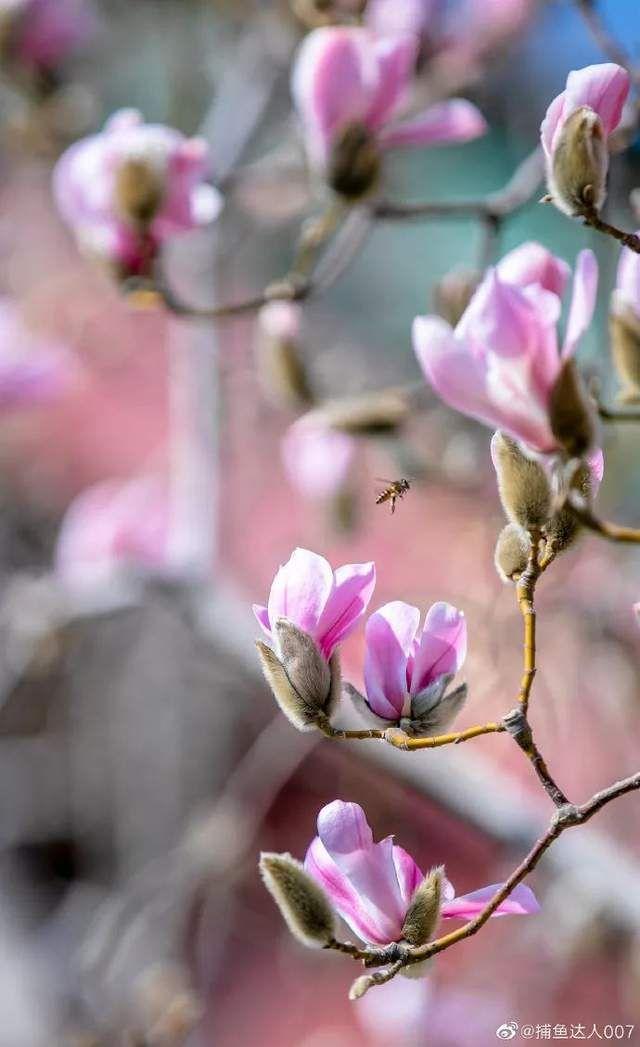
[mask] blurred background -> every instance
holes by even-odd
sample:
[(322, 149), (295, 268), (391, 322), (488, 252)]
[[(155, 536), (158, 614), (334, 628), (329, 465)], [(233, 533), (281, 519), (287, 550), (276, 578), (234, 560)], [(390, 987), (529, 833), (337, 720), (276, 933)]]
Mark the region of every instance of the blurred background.
[[(352, 1005), (346, 996), (356, 969), (345, 958), (304, 950), (293, 941), (258, 877), (260, 849), (305, 854), (320, 806), (337, 797), (363, 804), (377, 839), (392, 833), (424, 868), (443, 863), (460, 894), (507, 876), (548, 820), (550, 804), (507, 736), (485, 737), (462, 747), (407, 754), (373, 742), (335, 743), (298, 733), (280, 716), (259, 674), (251, 603), (265, 603), (273, 574), (299, 544), (338, 564), (375, 559), (379, 578), (371, 610), (394, 598), (426, 607), (442, 598), (465, 610), (469, 625), (468, 700), (459, 727), (499, 717), (512, 706), (520, 678), (521, 626), (512, 588), (501, 585), (492, 554), (502, 522), (486, 430), (447, 409), (427, 389), (402, 429), (374, 439), (359, 436), (339, 488), (319, 492), (282, 459), (282, 439), (303, 409), (276, 403), (260, 357), (261, 323), (251, 314), (213, 324), (142, 306), (78, 250), (52, 203), (51, 170), (62, 150), (124, 106), (208, 140), (225, 207), (213, 227), (178, 238), (166, 253), (166, 273), (183, 300), (202, 307), (250, 297), (289, 269), (301, 222), (319, 211), (288, 95), (291, 58), (306, 28), (284, 3), (181, 0), (95, 0), (80, 38), (46, 78), (27, 75), (6, 57), (1, 87), (0, 218), (1, 294), (14, 302), (37, 343), (56, 347), (65, 379), (53, 395), (1, 399), (0, 420), (0, 1043), (2, 1047), (176, 1044), (329, 1047), (489, 1044), (502, 1023), (600, 1026), (640, 1022), (640, 822), (637, 797), (624, 798), (554, 846), (530, 879), (543, 908), (536, 919), (499, 921), (438, 959), (423, 982), (399, 979)], [(432, 308), (435, 287), (452, 269), (474, 269), (527, 239), (537, 239), (571, 263), (584, 245), (596, 250), (602, 271), (598, 318), (579, 353), (609, 403), (615, 397), (606, 316), (618, 257), (616, 245), (538, 203), (540, 191), (487, 242), (481, 225), (469, 218), (375, 224), (340, 281), (304, 304), (298, 343), (310, 385), (322, 399), (419, 381), (410, 341), (411, 319)], [(640, 592), (638, 554), (585, 536), (539, 585), (539, 670), (531, 709), (538, 740), (560, 786), (577, 802), (638, 767), (640, 637), (631, 609)], [(424, 66), (465, 32), (491, 36), (460, 91), (480, 105), (491, 132), (473, 144), (394, 155), (387, 163), (385, 194), (393, 200), (477, 198), (501, 187), (536, 143), (540, 119), (572, 69), (604, 59), (573, 3), (521, 1), (517, 17), (501, 26), (507, 3), (436, 3)], [(623, 425), (606, 427), (602, 515), (632, 524), (640, 519), (638, 431)], [(637, 141), (613, 159), (608, 214), (626, 229), (638, 224), (628, 195), (640, 182)], [(640, 60), (640, 11), (636, 0), (600, 0), (601, 17), (634, 59)], [(418, 477), (394, 515), (374, 504), (379, 477)], [(361, 629), (344, 646), (344, 675), (361, 684)]]

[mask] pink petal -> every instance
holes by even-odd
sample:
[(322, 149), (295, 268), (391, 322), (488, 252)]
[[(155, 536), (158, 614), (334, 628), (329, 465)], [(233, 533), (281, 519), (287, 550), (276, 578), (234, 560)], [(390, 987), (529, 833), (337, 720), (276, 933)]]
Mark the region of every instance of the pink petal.
[(266, 607), (255, 604), (252, 607), (253, 612), (259, 624), (267, 636), (271, 638), (271, 626), (269, 618), (268, 610)]
[(393, 858), (398, 882), (402, 898), (407, 908), (411, 901), (413, 894), (424, 878), (424, 874), (411, 856), (401, 846), (393, 845)]
[(487, 129), (486, 121), (475, 105), (465, 99), (451, 99), (431, 106), (420, 115), (384, 130), (380, 136), (380, 143), (386, 148), (408, 146), (437, 145), (470, 141), (486, 133)]
[(365, 632), (366, 648), (365, 652), (364, 679), (368, 703), (376, 714), (386, 719), (396, 720), (401, 717), (407, 694), (407, 663), (419, 625), (420, 614), (418, 609), (400, 601), (395, 601), (385, 605), (369, 618)]
[(375, 0), (369, 0), (366, 7), (365, 16), (367, 27), (379, 35), (394, 35), (402, 33), (414, 33), (417, 37), (427, 31), (430, 22), (436, 13), (436, 8), (439, 0)]
[(393, 856), (393, 843), (390, 837), (375, 844), (363, 810), (359, 805), (337, 800), (321, 809), (318, 818), (318, 835), (329, 856), (347, 878), (359, 897), (360, 904), (376, 922), (377, 940), (389, 942), (399, 938), (406, 911), (406, 905), (402, 897)]
[(455, 674), (462, 666), (466, 657), (467, 637), (466, 619), (463, 613), (446, 602), (438, 602), (431, 607), (426, 616), (423, 631), (414, 658), (411, 679), (410, 694), (414, 695), (425, 689), (432, 681), (445, 674)]
[[(504, 885), (495, 884), (483, 888), (469, 894), (455, 898), (442, 906), (442, 918), (457, 918), (468, 919), (478, 914)], [(499, 905), (493, 916), (534, 914), (540, 911), (540, 906), (532, 890), (524, 884), (519, 884), (506, 900)]]
[(292, 94), (307, 135), (307, 147), (315, 163), (326, 163), (335, 134), (350, 121), (365, 120), (372, 94), (377, 88), (377, 67), (370, 34), (365, 30), (357, 28), (324, 27), (314, 30), (306, 36), (298, 52), (292, 75)]
[(618, 126), (630, 87), (630, 77), (626, 70), (613, 63), (603, 63), (586, 67), (569, 73), (565, 96), (565, 116), (582, 106), (587, 106), (594, 110), (601, 119), (606, 137), (610, 135)]
[(563, 296), (571, 271), (569, 265), (563, 260), (554, 255), (539, 243), (532, 241), (528, 241), (506, 254), (497, 265), (496, 270), (502, 281), (524, 288), (535, 283), (559, 297)]
[(520, 288), (503, 282), (495, 269), (490, 269), (475, 292), (467, 309), (456, 329), (456, 335), (464, 339), (472, 339), (486, 347), (495, 355), (509, 357), (530, 356), (537, 346), (538, 327), (538, 313), (529, 299)]
[(572, 356), (578, 342), (589, 326), (595, 309), (598, 281), (598, 265), (594, 253), (589, 248), (580, 252), (576, 261), (572, 296), (562, 353), (563, 359)]
[(305, 416), (291, 425), (281, 441), (282, 458), (289, 481), (307, 498), (328, 498), (336, 494), (344, 487), (352, 467), (356, 446), (355, 440), (352, 436), (309, 421)]
[(640, 317), (640, 255), (624, 246), (621, 251), (617, 271), (615, 295), (619, 303), (632, 309)]
[(376, 581), (376, 570), (373, 561), (361, 564), (348, 564), (337, 568), (334, 575), (334, 587), (318, 626), (318, 639), (328, 659), (334, 648), (348, 636), (365, 612), (367, 608), (374, 590)]
[(598, 491), (603, 478), (605, 461), (603, 452), (600, 448), (596, 448), (587, 456), (586, 460), (591, 476), (591, 493), (594, 498)]
[(403, 35), (396, 37), (386, 36), (374, 41), (372, 37), (370, 46), (374, 46), (378, 69), (378, 83), (377, 88), (371, 99), (366, 116), (366, 124), (372, 130), (376, 130), (390, 118), (402, 103), (406, 96), (416, 64), (418, 49), (418, 39), (413, 35)]
[(308, 848), (304, 863), (305, 870), (320, 884), (334, 907), (355, 934), (365, 941), (380, 945), (388, 944), (386, 921), (379, 919), (376, 911), (369, 908), (365, 899), (361, 897), (348, 878), (329, 855), (320, 838), (316, 837)]
[(561, 128), (565, 106), (565, 98), (566, 92), (564, 91), (555, 97), (548, 107), (545, 117), (541, 125), (541, 141), (545, 154), (548, 160), (552, 155), (556, 138)]
[(280, 567), (272, 584), (268, 602), (268, 613), (270, 622), (274, 624), (278, 617), (285, 617), (315, 638), (318, 623), (333, 590), (333, 573), (329, 564), (324, 557), (304, 549), (296, 549), (287, 563)]

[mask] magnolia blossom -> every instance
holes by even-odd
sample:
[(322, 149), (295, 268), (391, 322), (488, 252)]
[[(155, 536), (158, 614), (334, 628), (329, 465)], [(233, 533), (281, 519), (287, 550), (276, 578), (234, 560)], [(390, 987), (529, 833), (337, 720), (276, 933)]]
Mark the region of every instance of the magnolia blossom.
[(541, 139), (546, 158), (549, 190), (554, 203), (568, 214), (580, 214), (587, 205), (599, 210), (604, 202), (609, 158), (605, 140), (618, 127), (630, 85), (630, 77), (626, 70), (612, 62), (587, 67), (569, 74), (565, 90), (551, 102), (541, 127)]
[(53, 338), (37, 334), (26, 327), (16, 306), (7, 298), (0, 298), (0, 407), (7, 409), (45, 402), (59, 395), (68, 385), (75, 371), (75, 366), (70, 350)]
[(129, 590), (124, 578), (133, 568), (140, 572), (168, 573), (167, 551), (170, 521), (168, 488), (160, 478), (145, 476), (126, 481), (108, 481), (92, 486), (77, 496), (68, 509), (62, 523), (55, 552), (55, 567), (58, 578), (70, 593), (80, 596), (105, 589), (116, 604)]
[(61, 64), (73, 50), (87, 38), (93, 26), (92, 12), (86, 0), (0, 0), (0, 31), (4, 33), (3, 43), (9, 60), (16, 62), (24, 67), (42, 71), (53, 70)]
[(419, 609), (400, 601), (385, 604), (368, 619), (365, 635), (366, 643), (364, 674), (367, 706), (376, 716), (388, 722), (399, 723), (417, 733), (426, 733), (446, 726), (461, 708), (466, 696), (466, 687), (460, 688), (450, 694), (445, 693), (455, 674), (460, 670), (466, 657), (467, 633), (465, 615), (447, 602), (436, 603), (428, 610), (421, 632)]
[(399, 116), (406, 109), (419, 42), (415, 34), (379, 35), (364, 27), (326, 27), (315, 30), (306, 37), (297, 56), (292, 78), (293, 97), (304, 129), (306, 145), (311, 162), (324, 171), (335, 162), (338, 149), (351, 131), (356, 144), (371, 147), (372, 153), (397, 146), (417, 146), (466, 141), (484, 133), (487, 125), (476, 107), (466, 100), (456, 99), (436, 104), (411, 119), (400, 121)]
[(82, 248), (122, 267), (127, 274), (144, 272), (159, 244), (176, 234), (203, 226), (215, 218), (221, 206), (221, 198), (215, 189), (204, 182), (209, 166), (208, 146), (204, 139), (186, 137), (174, 129), (158, 124), (145, 124), (140, 112), (124, 109), (111, 117), (101, 132), (75, 143), (63, 154), (54, 171), (54, 193), (60, 213), (71, 228)]
[[(321, 885), (337, 911), (355, 934), (368, 943), (382, 946), (402, 940), (405, 917), (414, 895), (424, 878), (424, 874), (411, 856), (390, 837), (375, 843), (364, 812), (358, 804), (336, 800), (323, 808), (318, 815), (318, 835), (311, 844), (305, 857), (305, 869)], [(481, 911), (501, 885), (492, 885), (457, 898), (453, 885), (445, 879), (443, 886), (442, 918), (470, 919)], [(532, 891), (520, 884), (497, 909), (493, 916), (536, 913), (540, 908)]]
[(612, 299), (612, 306), (615, 312), (630, 310), (639, 321), (640, 319), (640, 255), (624, 246), (621, 250), (617, 271), (616, 284)]
[(254, 605), (253, 611), (261, 627), (270, 639), (274, 639), (273, 630), (279, 619), (284, 618), (313, 638), (324, 658), (329, 661), (334, 650), (352, 631), (365, 612), (371, 598), (375, 584), (375, 565), (371, 563), (345, 565), (333, 570), (325, 557), (298, 547), (292, 554), (288, 562), (280, 567), (272, 583), (267, 606)]
[(548, 419), (550, 398), (565, 361), (571, 358), (594, 313), (598, 274), (596, 258), (590, 250), (584, 250), (577, 256), (572, 297), (561, 350), (556, 329), (561, 310), (560, 295), (567, 275), (562, 263), (530, 243), (506, 256), (496, 268), (489, 269), (455, 329), (437, 316), (416, 317), (413, 327), (414, 349), (426, 378), (447, 404), (493, 428), (499, 428), (539, 453), (553, 453), (559, 449)]
[(302, 417), (292, 424), (284, 435), (281, 445), (282, 460), (290, 483), (307, 498), (330, 498), (344, 489), (352, 467), (356, 450), (356, 441), (354, 437), (331, 428), (309, 417)]

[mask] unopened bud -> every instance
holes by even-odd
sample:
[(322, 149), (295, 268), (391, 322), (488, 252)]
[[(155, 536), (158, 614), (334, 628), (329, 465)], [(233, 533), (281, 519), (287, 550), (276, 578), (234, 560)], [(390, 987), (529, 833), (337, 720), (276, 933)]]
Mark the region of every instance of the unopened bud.
[[(556, 555), (570, 547), (577, 537), (581, 529), (581, 525), (572, 511), (568, 508), (563, 507), (554, 515), (546, 529), (547, 540)], [(573, 470), (568, 486), (570, 491), (578, 493), (587, 505), (590, 503), (593, 491), (593, 475), (587, 461), (580, 461)]]
[(402, 930), (403, 938), (411, 945), (415, 947), (423, 945), (432, 938), (436, 930), (440, 916), (443, 875), (444, 871), (443, 867), (438, 867), (431, 870), (418, 887), (415, 892), (405, 918)]
[(160, 208), (164, 193), (163, 179), (153, 165), (144, 159), (130, 158), (119, 165), (115, 175), (115, 205), (118, 212), (125, 220), (143, 228), (149, 225)]
[(571, 457), (582, 458), (589, 450), (595, 441), (597, 429), (594, 407), (589, 397), (585, 386), (574, 360), (569, 358), (563, 365), (550, 397), (549, 406), (549, 419), (552, 432), (558, 442)]
[(498, 538), (494, 556), (494, 561), (498, 574), (504, 583), (517, 581), (526, 568), (531, 548), (531, 541), (527, 532), (517, 524), (511, 523), (503, 528)]
[(275, 624), (277, 654), (264, 642), (256, 641), (264, 675), (281, 710), (295, 727), (301, 731), (312, 730), (321, 719), (328, 719), (340, 696), (340, 670), (338, 653), (334, 652), (329, 663), (324, 659), (312, 637), (282, 617)]
[(380, 392), (327, 401), (317, 412), (319, 420), (331, 428), (355, 435), (383, 435), (397, 432), (408, 419), (410, 412), (410, 406), (407, 396), (400, 391), (388, 389)]
[(509, 520), (527, 530), (539, 530), (548, 521), (551, 511), (552, 494), (547, 474), (539, 462), (526, 456), (517, 442), (498, 430), (491, 440), (491, 453), (497, 476), (499, 493), (504, 510)]
[(481, 279), (481, 274), (476, 270), (457, 269), (447, 273), (436, 285), (434, 293), (434, 306), (438, 314), (455, 327), (465, 311)]
[(259, 379), (266, 393), (278, 406), (291, 407), (309, 406), (313, 399), (300, 349), (301, 308), (296, 302), (274, 301), (262, 307), (258, 319), (258, 336), (256, 348)]
[(335, 141), (332, 148), (327, 177), (328, 184), (336, 193), (350, 200), (358, 199), (369, 193), (377, 184), (381, 168), (380, 156), (375, 137), (362, 123), (351, 123), (344, 128)]
[(319, 885), (304, 869), (302, 865), (288, 854), (263, 853), (260, 858), (259, 866), (264, 883), (277, 905), (291, 933), (307, 947), (324, 947), (334, 938), (336, 918), (328, 899)]
[(563, 127), (553, 153), (548, 174), (549, 188), (553, 202), (561, 210), (571, 216), (601, 210), (606, 194), (606, 181), (609, 159), (603, 127), (599, 116), (589, 106), (582, 106), (569, 116)]
[(610, 334), (613, 358), (617, 374), (623, 387), (618, 394), (618, 400), (623, 403), (640, 403), (640, 318), (632, 308), (619, 300), (614, 293), (609, 321)]

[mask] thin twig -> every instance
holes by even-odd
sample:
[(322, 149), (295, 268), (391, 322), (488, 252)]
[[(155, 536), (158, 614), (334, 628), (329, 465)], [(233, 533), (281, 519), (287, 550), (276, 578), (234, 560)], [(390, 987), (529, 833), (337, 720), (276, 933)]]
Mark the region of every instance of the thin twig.
[(634, 233), (627, 232), (603, 220), (595, 210), (586, 209), (581, 215), (586, 225), (613, 238), (635, 253), (640, 254), (640, 236)]
[(532, 731), (526, 715), (521, 707), (517, 707), (503, 718), (503, 725), (530, 761), (542, 785), (556, 807), (563, 807), (570, 802), (551, 776), (543, 757), (534, 741)]
[(334, 728), (327, 722), (320, 722), (318, 727), (326, 737), (336, 740), (380, 740), (405, 751), (414, 751), (423, 749), (440, 747), (451, 744), (457, 744), (487, 734), (505, 732), (504, 724), (492, 722), (474, 726), (465, 730), (448, 734), (421, 738), (413, 738), (399, 728), (351, 730), (343, 730)]
[(599, 403), (596, 403), (598, 414), (601, 419), (607, 422), (636, 422), (640, 421), (640, 408), (622, 409), (616, 409), (608, 407)]
[(566, 503), (580, 523), (588, 529), (611, 541), (630, 544), (640, 544), (640, 529), (633, 528), (602, 520), (596, 516), (583, 498), (575, 492), (571, 492)]

